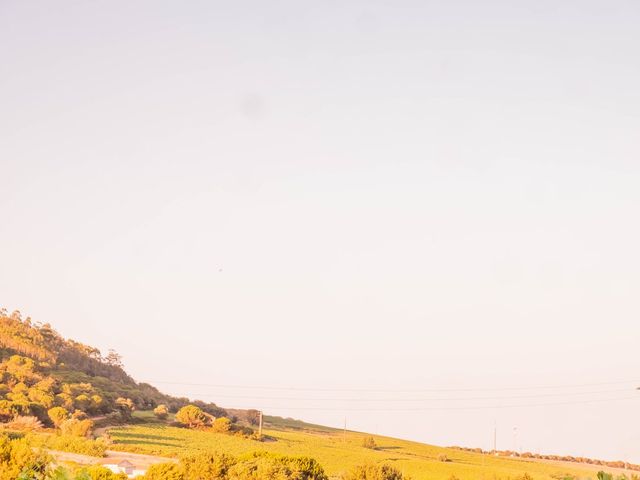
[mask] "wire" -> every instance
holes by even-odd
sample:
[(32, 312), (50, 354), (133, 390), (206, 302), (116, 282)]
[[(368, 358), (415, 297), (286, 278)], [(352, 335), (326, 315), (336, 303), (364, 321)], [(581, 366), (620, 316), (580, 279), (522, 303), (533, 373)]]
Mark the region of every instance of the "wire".
[(604, 399), (567, 402), (543, 403), (483, 406), (440, 407), (393, 408), (336, 408), (314, 407), (265, 406), (261, 409), (283, 410), (282, 409), (292, 410), (319, 411), (372, 411), (387, 412), (410, 411), (432, 411), (455, 410), (476, 410), (493, 409), (516, 408), (544, 407), (549, 406), (571, 405), (610, 402), (629, 400), (633, 399), (638, 400), (640, 397), (634, 396), (624, 397)]
[(270, 400), (293, 400), (316, 401), (336, 401), (359, 402), (393, 402), (448, 401), (473, 400), (492, 400), (515, 399), (541, 398), (584, 395), (605, 394), (629, 392), (629, 389), (617, 389), (615, 390), (587, 391), (579, 392), (551, 393), (542, 394), (524, 395), (469, 397), (450, 397), (428, 398), (351, 398), (329, 397), (297, 397), (275, 396), (264, 396), (242, 395), (207, 393), (191, 394), (195, 397), (209, 397), (239, 399)]
[(494, 391), (526, 390), (545, 389), (562, 389), (592, 387), (598, 386), (630, 384), (638, 383), (633, 380), (625, 381), (561, 385), (523, 386), (508, 387), (464, 388), (437, 388), (415, 389), (388, 388), (384, 389), (380, 388), (325, 388), (303, 387), (258, 386), (256, 385), (224, 384), (190, 383), (185, 382), (163, 381), (151, 381), (145, 383), (158, 384), (164, 384), (190, 386), (197, 386), (217, 388), (228, 388), (262, 390), (291, 391), (344, 392), (455, 392), (471, 392)]

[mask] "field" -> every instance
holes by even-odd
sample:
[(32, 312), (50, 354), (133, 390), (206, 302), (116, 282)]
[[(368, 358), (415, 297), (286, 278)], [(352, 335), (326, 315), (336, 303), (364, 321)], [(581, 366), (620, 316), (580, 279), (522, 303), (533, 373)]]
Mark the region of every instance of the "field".
[(556, 464), (512, 458), (507, 458), (461, 451), (380, 436), (373, 436), (377, 445), (375, 450), (363, 447), (362, 443), (367, 434), (333, 429), (292, 420), (285, 420), (274, 417), (265, 417), (264, 433), (270, 439), (263, 442), (231, 435), (178, 428), (151, 421), (149, 413), (139, 412), (140, 419), (145, 418), (150, 423), (110, 428), (109, 433), (114, 442), (113, 449), (133, 452), (175, 457), (188, 452), (209, 450), (237, 455), (257, 451), (265, 451), (283, 454), (311, 456), (317, 459), (331, 477), (337, 477), (343, 471), (355, 465), (367, 462), (391, 464), (414, 479), (448, 480), (455, 476), (459, 480), (475, 480), (518, 479), (526, 473), (535, 479), (562, 479), (566, 475), (582, 478), (595, 478), (595, 472), (592, 467), (578, 464)]

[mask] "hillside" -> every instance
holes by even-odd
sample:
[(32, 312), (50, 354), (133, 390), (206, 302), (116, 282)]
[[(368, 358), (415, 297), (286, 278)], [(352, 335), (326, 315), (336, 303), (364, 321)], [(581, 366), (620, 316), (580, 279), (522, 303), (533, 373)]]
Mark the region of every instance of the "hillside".
[[(159, 404), (166, 404), (172, 412), (189, 403), (189, 399), (171, 397), (160, 392), (149, 384), (135, 382), (123, 369), (119, 355), (112, 351), (103, 356), (98, 349), (62, 337), (48, 324), (35, 323), (28, 317), (23, 319), (19, 312), (8, 313), (3, 308), (0, 312), (0, 422), (7, 421), (17, 415), (37, 417), (45, 425), (51, 425), (47, 410), (55, 406), (64, 407), (68, 412), (93, 416), (102, 416), (118, 412), (124, 403), (117, 400), (124, 399), (134, 408), (140, 410), (153, 408)], [(211, 403), (197, 402), (200, 408), (215, 416), (226, 415), (225, 411)]]
[[(410, 441), (349, 431), (309, 424), (295, 420), (266, 416), (264, 432), (268, 441), (258, 442), (248, 438), (173, 427), (168, 424), (157, 422), (147, 415), (148, 424), (114, 427), (108, 431), (113, 443), (111, 449), (171, 457), (178, 457), (184, 454), (201, 451), (215, 451), (238, 455), (259, 451), (281, 454), (310, 456), (316, 459), (324, 468), (330, 478), (339, 478), (340, 474), (362, 463), (384, 463), (392, 465), (415, 480), (486, 479), (486, 480), (527, 478), (525, 474), (534, 479), (558, 480), (584, 478), (595, 478), (598, 470), (603, 469), (615, 475), (621, 474), (623, 470), (567, 462), (563, 463), (504, 457), (433, 446)], [(363, 447), (363, 440), (371, 436), (376, 444), (374, 449)]]
[[(388, 464), (414, 479), (449, 480), (485, 479), (490, 480), (524, 479), (573, 480), (580, 478), (595, 478), (597, 470), (604, 469), (616, 475), (633, 473), (608, 466), (534, 458), (514, 458), (455, 448), (444, 448), (414, 442), (309, 424), (296, 420), (265, 416), (263, 437), (242, 426), (255, 422), (256, 410), (225, 410), (212, 403), (192, 401), (163, 394), (151, 385), (136, 382), (123, 369), (119, 356), (111, 350), (106, 356), (94, 348), (62, 337), (48, 324), (35, 323), (16, 312), (10, 314), (0, 309), (0, 423), (8, 422), (17, 417), (35, 416), (46, 427), (53, 427), (50, 409), (60, 407), (75, 418), (92, 417), (99, 427), (93, 434), (102, 440), (82, 446), (89, 455), (102, 456), (106, 449), (158, 456), (178, 458), (189, 454), (214, 452), (237, 456), (250, 455), (256, 452), (310, 457), (318, 461), (330, 478), (339, 478), (341, 474), (365, 463)], [(212, 418), (226, 416), (238, 421), (239, 427), (216, 431), (214, 423), (186, 429), (174, 421), (174, 413), (188, 404), (196, 404)], [(151, 410), (160, 404), (168, 405), (169, 414), (157, 418)], [(37, 437), (54, 438), (60, 432), (50, 429)], [(89, 453), (97, 445), (96, 453)]]

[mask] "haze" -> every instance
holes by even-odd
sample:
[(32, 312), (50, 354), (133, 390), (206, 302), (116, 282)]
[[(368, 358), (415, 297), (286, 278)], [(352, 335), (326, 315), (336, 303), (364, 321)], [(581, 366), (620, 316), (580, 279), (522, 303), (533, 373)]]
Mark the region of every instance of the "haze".
[(0, 216), (0, 295), (2, 306), (54, 325), (62, 334), (103, 349), (116, 348), (136, 380), (152, 382), (166, 392), (211, 400), (225, 407), (252, 407), (317, 423), (351, 428), (439, 444), (492, 448), (495, 421), (499, 448), (640, 461), (639, 317), (640, 99), (640, 4), (631, 1), (597, 2), (293, 2), (26, 2), (0, 1)]

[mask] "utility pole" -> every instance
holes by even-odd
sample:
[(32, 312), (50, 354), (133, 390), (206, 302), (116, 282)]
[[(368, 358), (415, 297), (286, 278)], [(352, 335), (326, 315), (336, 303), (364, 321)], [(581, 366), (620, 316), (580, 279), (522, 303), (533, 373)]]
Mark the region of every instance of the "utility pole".
[(262, 437), (263, 423), (263, 413), (260, 409), (259, 414), (259, 435), (260, 439)]
[(344, 419), (344, 423), (343, 438), (343, 439), (346, 444), (346, 439), (347, 433), (346, 429), (347, 425), (347, 420), (345, 415)]
[(494, 455), (497, 455), (497, 424), (494, 420), (494, 436), (493, 447)]

